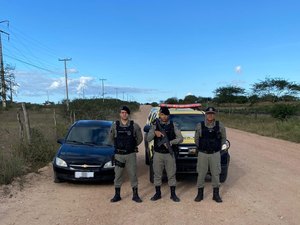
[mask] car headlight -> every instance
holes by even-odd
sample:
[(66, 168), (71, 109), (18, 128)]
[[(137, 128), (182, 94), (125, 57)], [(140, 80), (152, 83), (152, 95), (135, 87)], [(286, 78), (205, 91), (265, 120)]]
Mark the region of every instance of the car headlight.
[(58, 157), (56, 157), (55, 162), (57, 166), (63, 167), (67, 167), (67, 163), (65, 161)]
[(113, 161), (108, 161), (110, 162), (105, 163), (104, 168), (113, 168), (116, 166), (111, 162)]

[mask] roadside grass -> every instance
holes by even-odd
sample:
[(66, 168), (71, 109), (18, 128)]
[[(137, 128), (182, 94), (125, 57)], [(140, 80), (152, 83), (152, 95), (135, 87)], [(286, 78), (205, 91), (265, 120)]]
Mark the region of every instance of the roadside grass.
[(15, 151), (11, 152), (6, 152), (0, 151), (0, 184), (10, 184), (14, 177), (22, 176), (25, 172), (25, 161), (23, 157), (17, 154), (16, 153)]
[(41, 109), (37, 110), (33, 109), (28, 110), (31, 129), (31, 144), (28, 143), (26, 138), (25, 127), (24, 130), (24, 136), (22, 141), (20, 134), (20, 128), (17, 119), (17, 108), (10, 108), (9, 110), (1, 112), (0, 117), (0, 184), (8, 184), (12, 182), (15, 177), (19, 177), (30, 172), (36, 172), (39, 168), (48, 164), (52, 159), (58, 147), (56, 141), (58, 137), (62, 137), (66, 134), (67, 129), (70, 124), (60, 113), (56, 114), (57, 126), (54, 125), (54, 114), (52, 109)]
[(250, 115), (233, 114), (219, 113), (217, 119), (223, 122), (226, 127), (228, 127), (246, 131), (248, 132), (255, 133), (260, 135), (272, 137), (290, 141), (300, 143), (300, 117), (292, 117), (286, 120), (280, 120), (270, 117), (272, 116), (259, 114), (257, 115)]

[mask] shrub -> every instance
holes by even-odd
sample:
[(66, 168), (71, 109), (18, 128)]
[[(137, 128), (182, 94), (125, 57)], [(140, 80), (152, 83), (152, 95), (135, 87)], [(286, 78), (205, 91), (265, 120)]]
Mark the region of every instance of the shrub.
[(13, 178), (24, 174), (25, 172), (25, 161), (23, 157), (21, 155), (13, 153), (0, 151), (0, 184), (8, 184), (12, 182)]
[(287, 119), (291, 116), (295, 115), (297, 111), (297, 108), (296, 110), (295, 106), (284, 104), (277, 104), (279, 105), (274, 105), (271, 109), (271, 116), (274, 118), (282, 120), (286, 120)]
[(32, 129), (31, 132), (31, 143), (23, 143), (18, 146), (17, 151), (19, 154), (23, 156), (25, 160), (29, 167), (33, 170), (35, 170), (45, 165), (51, 161), (55, 154), (56, 148), (55, 150), (55, 145), (50, 142), (44, 136), (40, 131), (36, 129)]

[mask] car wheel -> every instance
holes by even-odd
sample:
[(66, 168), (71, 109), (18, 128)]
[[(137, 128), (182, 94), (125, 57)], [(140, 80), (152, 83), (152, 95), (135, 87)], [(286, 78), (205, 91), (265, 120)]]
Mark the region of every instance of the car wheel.
[(63, 180), (58, 178), (56, 174), (54, 174), (54, 183), (59, 183), (63, 182)]

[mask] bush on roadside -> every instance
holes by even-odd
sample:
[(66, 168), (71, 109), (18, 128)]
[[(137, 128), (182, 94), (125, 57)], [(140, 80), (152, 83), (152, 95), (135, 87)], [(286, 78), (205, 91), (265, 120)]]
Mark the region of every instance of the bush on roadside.
[(14, 177), (20, 176), (24, 174), (25, 172), (25, 162), (24, 158), (15, 152), (6, 152), (0, 151), (0, 184), (7, 184), (11, 183)]
[(33, 171), (47, 164), (51, 161), (55, 154), (56, 150), (56, 146), (52, 143), (46, 138), (44, 136), (40, 131), (36, 129), (32, 129), (31, 132), (31, 143), (21, 143), (17, 148), (17, 152), (21, 155), (22, 155), (26, 163), (30, 168)]
[(284, 104), (277, 104), (279, 105), (275, 105), (272, 107), (270, 112), (272, 117), (281, 120), (285, 120), (292, 116), (296, 114), (297, 110), (295, 107), (295, 106)]

